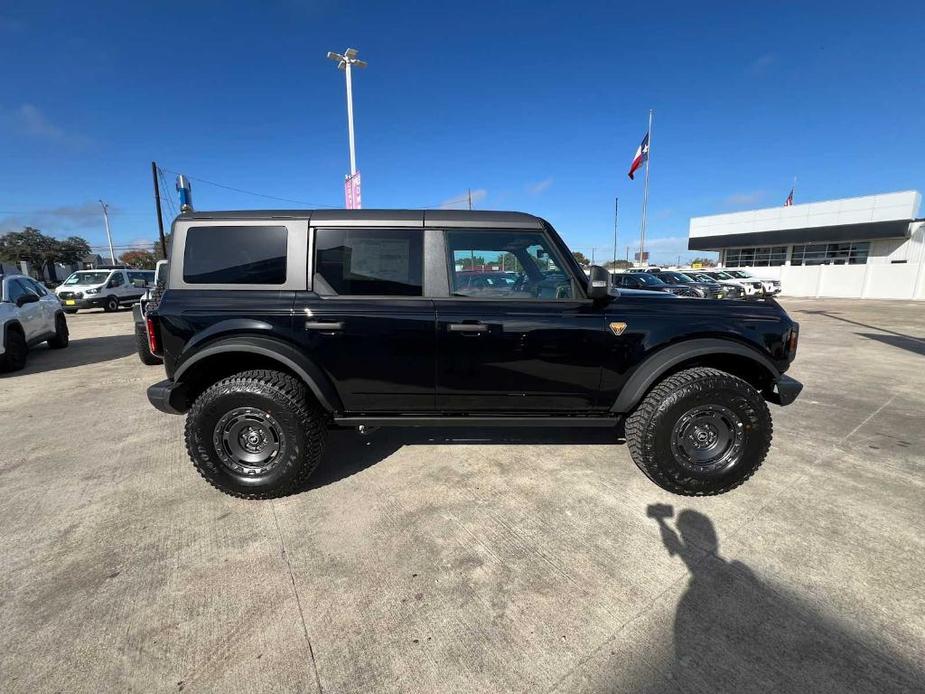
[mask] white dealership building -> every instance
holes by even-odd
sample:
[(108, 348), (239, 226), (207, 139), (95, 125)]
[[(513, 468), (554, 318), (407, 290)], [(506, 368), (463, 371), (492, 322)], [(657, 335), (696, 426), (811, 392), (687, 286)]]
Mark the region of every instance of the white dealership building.
[(745, 269), (760, 277), (781, 280), (784, 295), (803, 296), (906, 299), (925, 299), (925, 220), (920, 215), (921, 194), (916, 191), (890, 193), (692, 218), (690, 222), (688, 248), (692, 250), (718, 252), (721, 267)]

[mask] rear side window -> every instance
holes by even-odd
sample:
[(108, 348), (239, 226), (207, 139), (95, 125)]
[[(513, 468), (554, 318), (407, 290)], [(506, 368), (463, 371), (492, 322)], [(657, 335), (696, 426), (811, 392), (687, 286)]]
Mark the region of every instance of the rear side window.
[(316, 233), (314, 275), (322, 281), (316, 282), (316, 290), (322, 293), (334, 293), (338, 295), (355, 295), (422, 296), (423, 235), (421, 231), (407, 230), (319, 229)]
[(286, 226), (210, 226), (206, 227), (192, 227), (187, 232), (184, 253), (183, 279), (187, 284), (237, 284), (282, 285), (286, 280), (288, 235)]

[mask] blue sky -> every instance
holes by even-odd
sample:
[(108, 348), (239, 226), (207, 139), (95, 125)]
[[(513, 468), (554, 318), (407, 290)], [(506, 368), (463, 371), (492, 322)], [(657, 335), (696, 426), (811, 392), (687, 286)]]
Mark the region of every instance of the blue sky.
[(97, 246), (105, 241), (98, 198), (111, 203), (114, 238), (119, 246), (156, 238), (149, 162), (192, 176), (197, 209), (306, 207), (217, 188), (196, 178), (315, 205), (343, 206), (343, 175), (348, 169), (343, 76), (324, 54), (356, 46), (371, 67), (355, 76), (357, 150), (365, 207), (436, 207), (472, 192), (476, 208), (527, 210), (550, 219), (574, 249), (608, 258), (612, 247), (614, 195), (620, 198), (620, 255), (638, 242), (643, 180), (629, 181), (625, 173), (646, 126), (647, 110), (655, 108), (648, 230), (655, 261), (684, 257), (690, 216), (782, 204), (796, 175), (798, 202), (925, 187), (925, 53), (921, 46), (925, 3), (538, 3), (192, 2), (3, 2), (0, 9), (0, 232), (31, 224), (58, 236), (81, 234)]

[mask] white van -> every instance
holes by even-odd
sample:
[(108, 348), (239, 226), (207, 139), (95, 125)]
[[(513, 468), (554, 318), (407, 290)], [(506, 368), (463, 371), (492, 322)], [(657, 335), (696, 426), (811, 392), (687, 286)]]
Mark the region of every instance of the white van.
[(116, 269), (99, 269), (74, 272), (55, 291), (66, 313), (76, 313), (78, 309), (101, 308), (108, 312), (115, 311), (121, 306), (129, 306), (139, 300), (149, 286), (154, 284), (154, 270)]

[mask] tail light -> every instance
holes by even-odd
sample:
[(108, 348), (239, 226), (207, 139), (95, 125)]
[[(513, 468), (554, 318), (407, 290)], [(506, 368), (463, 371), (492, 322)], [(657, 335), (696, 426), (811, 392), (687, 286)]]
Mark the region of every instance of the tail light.
[(154, 321), (150, 316), (146, 320), (147, 333), (149, 348), (152, 354), (157, 355), (161, 354), (156, 331), (156, 326)]

